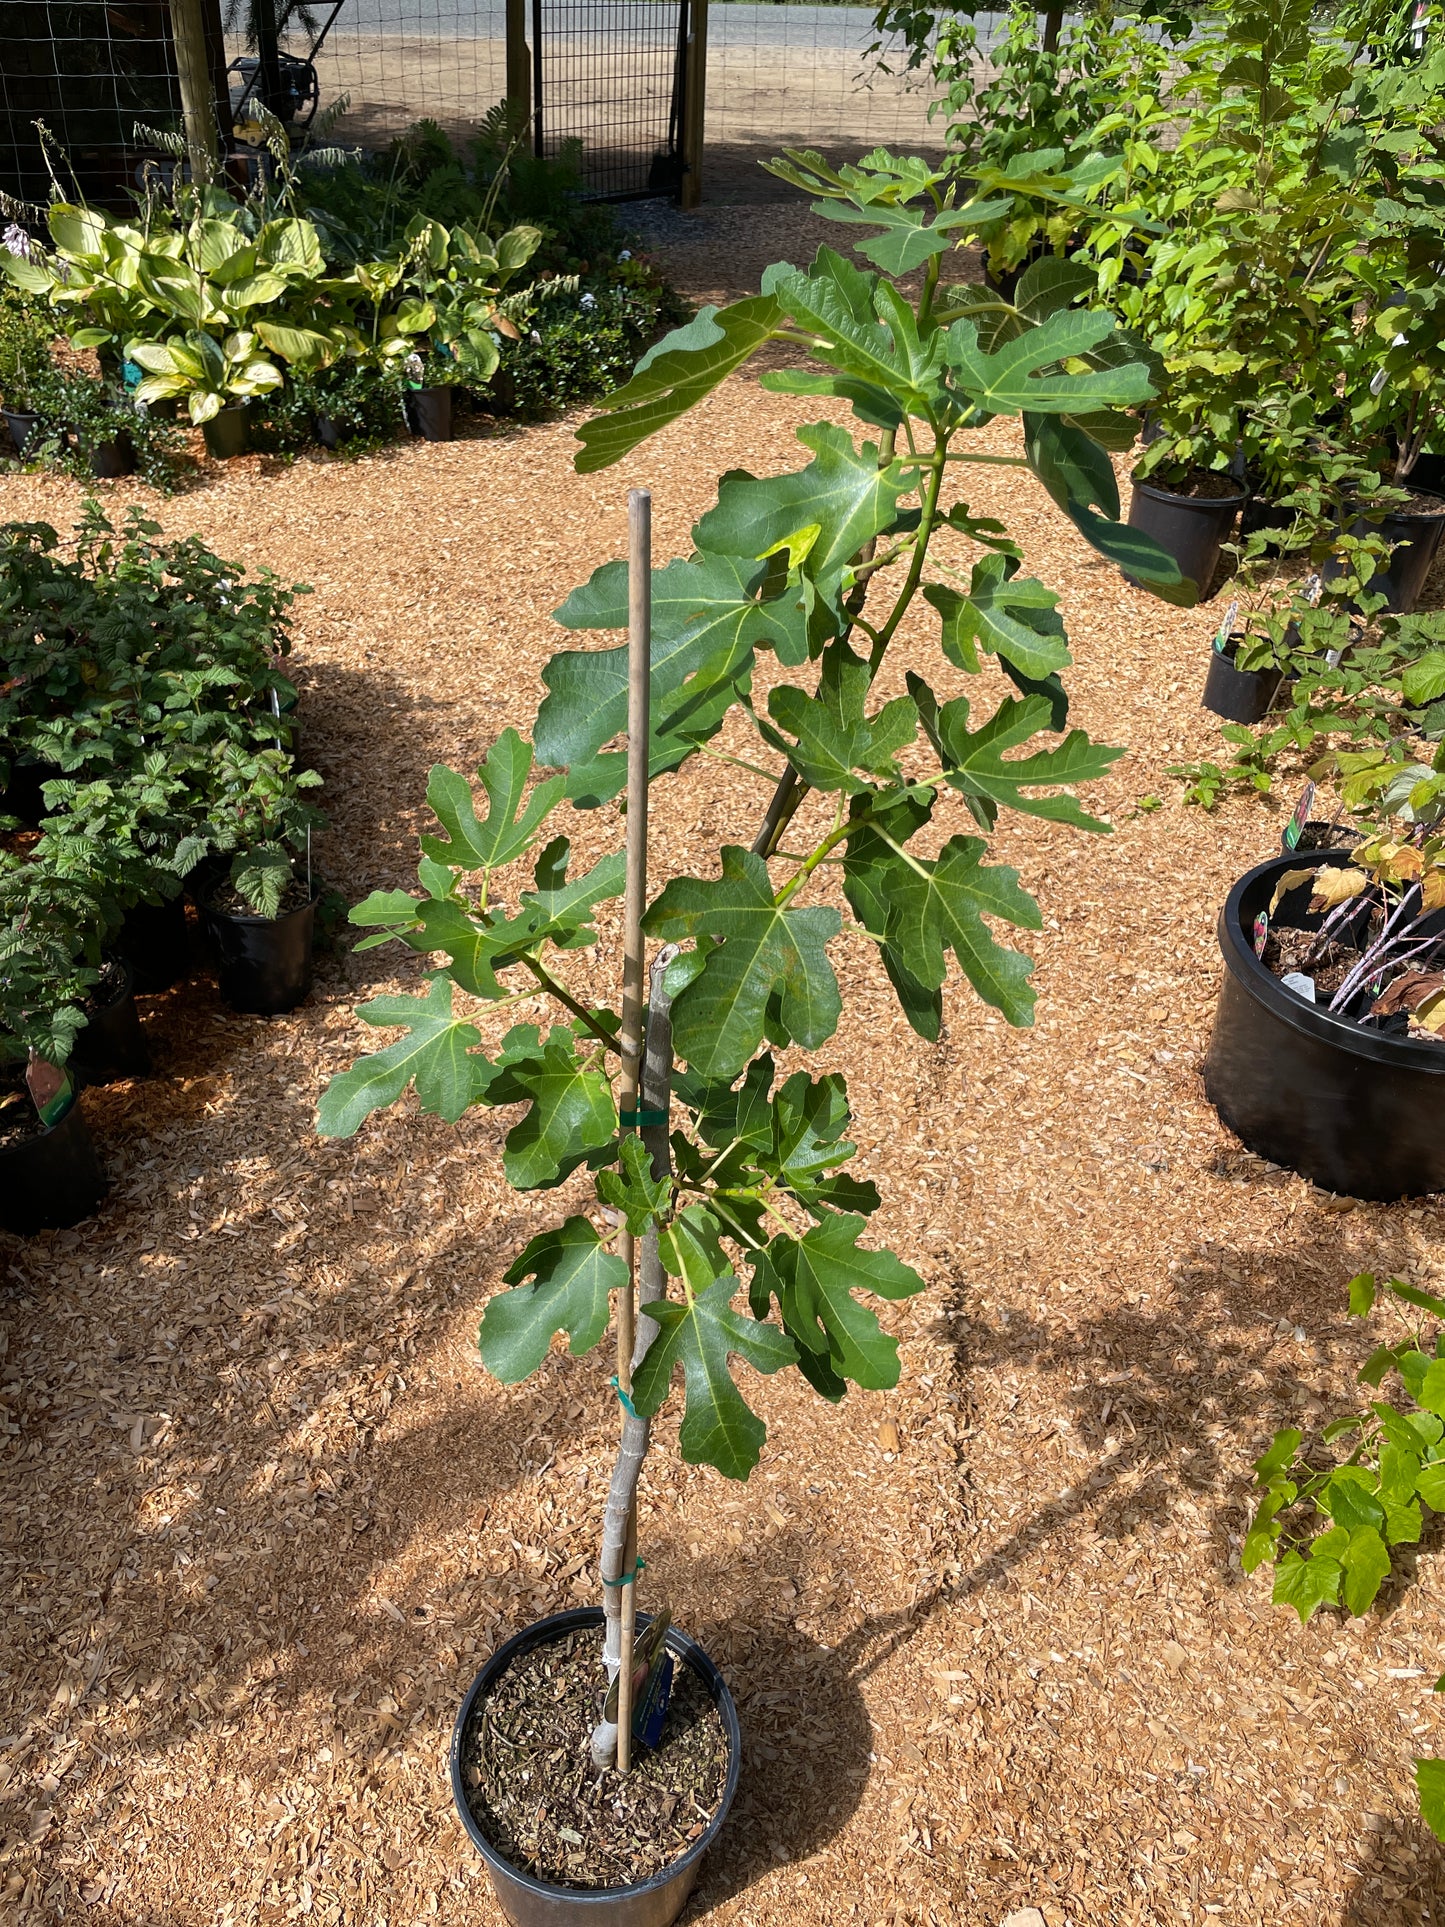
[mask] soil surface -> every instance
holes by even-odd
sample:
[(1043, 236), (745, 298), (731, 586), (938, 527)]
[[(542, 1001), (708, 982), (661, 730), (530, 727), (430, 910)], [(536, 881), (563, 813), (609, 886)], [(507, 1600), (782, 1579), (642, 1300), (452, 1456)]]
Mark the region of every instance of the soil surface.
[(208, 909), (230, 917), (264, 921), (278, 921), (294, 911), (305, 908), (312, 900), (313, 893), (302, 878), (293, 876), (283, 892), (279, 908), (274, 918), (261, 918), (253, 905), (225, 878), (205, 892), (205, 904)]
[[(729, 1678), (744, 1726), (743, 1780), (688, 1917), (709, 1927), (990, 1927), (1028, 1907), (1060, 1927), (1435, 1927), (1445, 1858), (1418, 1818), (1413, 1759), (1445, 1754), (1439, 1675), (1445, 1568), (1433, 1529), (1381, 1612), (1298, 1623), (1239, 1562), (1256, 1458), (1282, 1424), (1311, 1429), (1359, 1403), (1358, 1367), (1400, 1324), (1347, 1318), (1346, 1281), (1362, 1268), (1445, 1289), (1445, 1199), (1385, 1206), (1331, 1196), (1247, 1153), (1205, 1102), (1200, 1074), (1222, 971), (1214, 920), (1233, 882), (1277, 849), (1306, 772), (1287, 761), (1270, 793), (1187, 810), (1167, 766), (1229, 752), (1196, 692), (1220, 606), (1178, 610), (1126, 586), (1020, 469), (970, 471), (972, 505), (1004, 518), (1068, 623), (1070, 722), (1129, 750), (1081, 799), (1112, 836), (1005, 812), (991, 846), (1041, 900), (1035, 1025), (1017, 1032), (955, 984), (936, 1048), (909, 1032), (871, 944), (849, 933), (829, 948), (848, 987), (843, 1025), (810, 1069), (847, 1072), (862, 1167), (885, 1197), (869, 1231), (923, 1273), (928, 1292), (878, 1311), (901, 1345), (900, 1384), (827, 1405), (793, 1373), (742, 1380), (770, 1435), (746, 1487), (680, 1460), (678, 1394), (659, 1413), (641, 1488), (642, 1610), (664, 1600)], [(511, 1192), (499, 1165), (516, 1112), (472, 1109), (454, 1126), (406, 1101), (346, 1141), (317, 1138), (313, 1109), (327, 1078), (394, 1037), (356, 1017), (367, 997), (422, 991), (428, 960), (395, 946), (320, 960), (315, 1002), (265, 1023), (225, 1011), (203, 977), (147, 1004), (157, 1076), (86, 1093), (86, 1115), (114, 1188), (100, 1215), (71, 1231), (0, 1243), (1, 1400), (0, 1890), (6, 1927), (502, 1927), (445, 1783), (449, 1730), (484, 1656), (543, 1614), (598, 1599), (594, 1551), (618, 1429), (607, 1347), (501, 1387), (477, 1367), (478, 1319), (524, 1241), (591, 1196), (580, 1173), (558, 1196)], [(413, 887), (429, 765), (471, 770), (504, 728), (530, 726), (563, 595), (625, 549), (628, 487), (653, 489), (657, 561), (682, 553), (724, 470), (801, 468), (796, 426), (844, 409), (764, 391), (747, 371), (614, 470), (577, 476), (573, 418), (366, 455), (205, 463), (187, 495), (4, 471), (0, 514), (72, 527), (87, 493), (310, 584), (293, 658), (332, 830), (316, 856), (351, 892)], [(715, 874), (719, 841), (751, 842), (762, 804), (746, 772), (700, 757), (655, 789), (653, 875)], [(901, 629), (883, 697), (915, 668), (940, 694), (986, 702), (1008, 686), (942, 665), (933, 610)], [(584, 996), (616, 996), (620, 926), (605, 905), (594, 952), (568, 953)], [(565, 817), (576, 874), (622, 843), (615, 809)], [(696, 248), (696, 293), (732, 281), (734, 263)], [(482, 1015), (485, 1046), (541, 1008)], [(979, 445), (1017, 454), (1017, 426), (996, 421)], [(766, 211), (751, 210), (753, 260), (771, 254)]]
[(1167, 479), (1165, 474), (1157, 473), (1141, 479), (1143, 484), (1186, 499), (1211, 500), (1222, 500), (1241, 497), (1244, 493), (1242, 485), (1232, 478), (1210, 470), (1196, 469), (1178, 481)]
[(45, 1130), (25, 1082), (23, 1067), (16, 1064), (2, 1064), (0, 1068), (0, 1151), (41, 1136)]
[(1314, 820), (1305, 822), (1296, 849), (1296, 853), (1306, 853), (1311, 851), (1352, 848), (1361, 841), (1360, 833), (1346, 825)]
[(590, 1736), (601, 1709), (598, 1630), (581, 1630), (550, 1646), (535, 1648), (512, 1662), (479, 1708), (463, 1742), (463, 1777), (470, 1808), (486, 1837), (515, 1867), (554, 1884), (583, 1888), (626, 1885), (648, 1880), (683, 1857), (712, 1820), (722, 1796), (728, 1765), (727, 1735), (705, 1684), (691, 1668), (675, 1660), (672, 1694), (658, 1749), (635, 1745), (630, 1772), (595, 1772), (590, 1765)]

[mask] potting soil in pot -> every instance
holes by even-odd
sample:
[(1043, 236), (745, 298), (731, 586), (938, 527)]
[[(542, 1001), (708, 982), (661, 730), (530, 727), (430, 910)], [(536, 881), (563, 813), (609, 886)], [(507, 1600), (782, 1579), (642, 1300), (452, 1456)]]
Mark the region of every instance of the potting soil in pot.
[[(1270, 926), (1262, 956), (1266, 968), (1298, 996), (1324, 1009), (1362, 960), (1363, 946), (1379, 936), (1384, 915), (1377, 906), (1370, 912), (1367, 929), (1349, 930), (1339, 939), (1282, 924)], [(1428, 963), (1422, 968), (1414, 961), (1386, 963), (1379, 975), (1353, 993), (1337, 1015), (1369, 1020), (1368, 1029), (1380, 1035), (1409, 1036), (1445, 1045), (1440, 1026), (1428, 1016), (1411, 1021), (1419, 1005), (1431, 1011), (1438, 993), (1445, 988), (1445, 971)]]
[[(232, 885), (228, 879), (224, 878), (205, 894), (205, 901), (210, 908), (226, 916), (241, 917), (256, 917), (259, 913)], [(285, 887), (277, 914), (278, 918), (305, 907), (313, 898), (303, 877), (293, 877)]]
[(43, 1134), (45, 1128), (27, 1088), (22, 1064), (14, 1063), (0, 1066), (0, 1149), (5, 1149)]
[(682, 1858), (703, 1832), (721, 1803), (728, 1767), (727, 1736), (706, 1685), (690, 1666), (677, 1661), (670, 1704), (657, 1749), (634, 1743), (630, 1772), (597, 1771), (590, 1762), (590, 1736), (598, 1718), (602, 1692), (598, 1631), (584, 1628), (518, 1656), (478, 1705), (462, 1746), (462, 1776), (469, 1808), (486, 1839), (517, 1869), (554, 1884), (579, 1888), (626, 1886), (648, 1880)]

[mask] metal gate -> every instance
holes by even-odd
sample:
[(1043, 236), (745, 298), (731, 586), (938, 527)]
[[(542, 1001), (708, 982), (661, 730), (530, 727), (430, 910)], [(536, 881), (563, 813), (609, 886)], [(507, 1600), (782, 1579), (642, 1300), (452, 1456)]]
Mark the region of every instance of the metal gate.
[(553, 156), (570, 138), (583, 142), (583, 173), (589, 198), (620, 200), (677, 194), (682, 186), (687, 128), (690, 14), (698, 0), (532, 0), (532, 107), (535, 148), (539, 155)]

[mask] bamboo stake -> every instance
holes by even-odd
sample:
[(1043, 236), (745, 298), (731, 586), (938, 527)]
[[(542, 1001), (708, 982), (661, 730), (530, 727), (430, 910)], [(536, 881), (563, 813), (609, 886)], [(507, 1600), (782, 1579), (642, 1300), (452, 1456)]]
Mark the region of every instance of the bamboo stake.
[[(631, 490), (628, 499), (629, 539), (629, 665), (626, 871), (621, 1048), (621, 1105), (624, 1117), (639, 1113), (642, 1077), (644, 945), (641, 926), (647, 891), (647, 824), (650, 733), (651, 551), (651, 496), (647, 490)], [(618, 1710), (617, 1769), (624, 1774), (630, 1769), (632, 1698), (632, 1654), (636, 1616), (636, 1502), (634, 1493), (627, 1531), (626, 1569), (635, 1576), (622, 1586)], [(617, 1376), (622, 1392), (630, 1396), (636, 1330), (632, 1238), (624, 1231), (629, 1280), (619, 1298), (617, 1318)]]

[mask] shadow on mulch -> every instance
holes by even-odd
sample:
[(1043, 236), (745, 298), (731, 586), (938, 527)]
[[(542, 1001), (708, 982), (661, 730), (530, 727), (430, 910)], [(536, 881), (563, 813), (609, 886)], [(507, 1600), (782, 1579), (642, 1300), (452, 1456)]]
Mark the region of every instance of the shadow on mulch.
[[(739, 1625), (736, 1613), (688, 1628), (725, 1672), (736, 1699), (743, 1736), (743, 1769), (736, 1801), (716, 1848), (705, 1862), (698, 1890), (684, 1918), (697, 1919), (782, 1865), (816, 1856), (850, 1822), (866, 1787), (874, 1758), (875, 1733), (860, 1687), (920, 1629), (926, 1606), (869, 1616), (834, 1648), (823, 1645), (784, 1617), (769, 1618), (756, 1628)], [(738, 1581), (736, 1570), (724, 1562), (701, 1561), (693, 1577), (700, 1593), (725, 1600)], [(770, 1541), (769, 1556), (789, 1569), (803, 1570), (812, 1550), (807, 1535), (794, 1532)]]
[(1417, 1816), (1401, 1816), (1373, 1822), (1377, 1830), (1363, 1831), (1354, 1856), (1362, 1868), (1345, 1901), (1338, 1927), (1422, 1927), (1439, 1919), (1438, 1904), (1445, 1895), (1445, 1850)]

